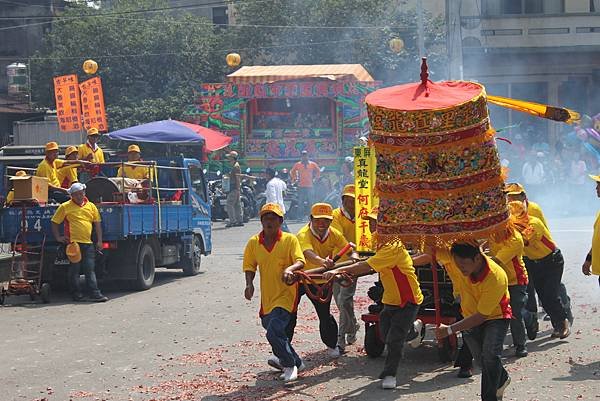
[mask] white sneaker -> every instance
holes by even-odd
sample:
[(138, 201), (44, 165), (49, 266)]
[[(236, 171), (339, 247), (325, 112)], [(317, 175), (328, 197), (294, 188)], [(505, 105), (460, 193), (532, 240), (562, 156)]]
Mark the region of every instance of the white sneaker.
[(385, 376), (381, 383), (382, 390), (383, 389), (395, 389), (396, 387), (396, 377), (394, 376)]
[[(304, 363), (305, 362), (301, 362), (301, 365), (297, 367), (297, 372), (299, 373), (307, 368), (306, 367)], [(283, 373), (279, 376), (281, 380), (285, 380), (285, 374)]]
[(298, 368), (295, 366), (291, 367), (284, 367), (283, 370), (283, 381), (285, 382), (289, 382), (297, 380), (298, 374)]
[(416, 337), (408, 341), (407, 341), (410, 347), (414, 349), (418, 348), (421, 344), (422, 340), (421, 332), (423, 327), (423, 322), (419, 319), (418, 319), (413, 322), (414, 328), (417, 334)]
[(336, 346), (335, 348), (328, 348), (328, 355), (331, 357), (336, 358), (340, 357), (341, 353), (340, 347)]
[(283, 368), (278, 357), (271, 355), (268, 359), (267, 361), (268, 365), (278, 370), (282, 371), (283, 369)]

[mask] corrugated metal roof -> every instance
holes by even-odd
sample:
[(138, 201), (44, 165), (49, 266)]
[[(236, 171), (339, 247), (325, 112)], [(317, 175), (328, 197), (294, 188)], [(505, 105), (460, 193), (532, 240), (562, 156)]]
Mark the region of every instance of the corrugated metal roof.
[(320, 78), (334, 80), (344, 80), (370, 82), (375, 81), (366, 69), (361, 64), (333, 64), (329, 65), (290, 65), (268, 66), (245, 66), (227, 76), (228, 82), (243, 83), (268, 83), (272, 82), (290, 80), (310, 78)]

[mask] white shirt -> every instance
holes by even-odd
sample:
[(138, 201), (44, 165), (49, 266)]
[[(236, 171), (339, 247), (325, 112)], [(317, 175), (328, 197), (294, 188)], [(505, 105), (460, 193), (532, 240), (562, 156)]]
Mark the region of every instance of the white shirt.
[(286, 213), (285, 207), (283, 199), (283, 194), (287, 189), (285, 182), (278, 178), (274, 177), (267, 183), (266, 188), (266, 203), (274, 203), (278, 204), (281, 208), (284, 214)]
[(541, 162), (536, 162), (532, 165), (530, 162), (526, 162), (523, 166), (522, 170), (522, 174), (523, 178), (525, 184), (535, 185), (539, 185), (544, 183), (545, 174), (543, 166)]

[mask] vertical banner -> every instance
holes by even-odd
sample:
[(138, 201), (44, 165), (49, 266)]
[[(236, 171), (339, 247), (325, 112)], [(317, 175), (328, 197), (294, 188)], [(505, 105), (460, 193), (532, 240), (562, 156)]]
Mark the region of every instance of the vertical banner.
[(80, 95), (77, 74), (54, 77), (54, 87), (57, 115), (60, 131), (67, 132), (80, 131), (82, 128), (82, 120), (80, 102)]
[(95, 77), (83, 82), (79, 86), (81, 90), (81, 99), (83, 115), (83, 122), (86, 130), (92, 127), (96, 128), (101, 132), (107, 132), (108, 128), (104, 102), (103, 95), (102, 85), (100, 77)]
[(370, 253), (374, 251), (372, 241), (372, 236), (369, 227), (369, 223), (366, 217), (378, 204), (374, 198), (375, 180), (375, 168), (376, 158), (374, 149), (366, 146), (354, 147), (354, 166), (355, 188), (355, 203), (357, 252), (362, 253)]

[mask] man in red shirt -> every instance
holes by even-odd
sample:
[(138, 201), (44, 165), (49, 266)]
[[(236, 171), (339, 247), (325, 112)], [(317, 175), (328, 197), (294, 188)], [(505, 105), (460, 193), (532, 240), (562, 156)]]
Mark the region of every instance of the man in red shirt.
[(313, 187), (314, 181), (320, 177), (320, 170), (318, 164), (309, 160), (308, 153), (305, 149), (301, 153), (301, 161), (295, 163), (290, 173), (292, 183), (296, 183), (298, 186), (298, 202), (303, 216), (307, 216), (310, 207), (313, 203)]

